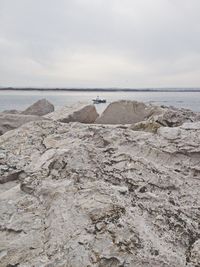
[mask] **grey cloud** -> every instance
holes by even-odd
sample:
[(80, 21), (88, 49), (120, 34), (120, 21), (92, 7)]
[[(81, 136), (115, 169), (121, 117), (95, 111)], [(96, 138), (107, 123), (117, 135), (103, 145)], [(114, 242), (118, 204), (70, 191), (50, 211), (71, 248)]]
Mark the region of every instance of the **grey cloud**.
[(93, 86), (97, 87), (116, 86), (120, 87), (185, 86), (200, 86), (200, 20), (198, 12), (200, 7), (200, 2), (196, 0), (97, 0), (44, 0), (40, 1), (30, 0), (0, 0), (0, 85), (24, 86), (28, 85), (39, 86)]

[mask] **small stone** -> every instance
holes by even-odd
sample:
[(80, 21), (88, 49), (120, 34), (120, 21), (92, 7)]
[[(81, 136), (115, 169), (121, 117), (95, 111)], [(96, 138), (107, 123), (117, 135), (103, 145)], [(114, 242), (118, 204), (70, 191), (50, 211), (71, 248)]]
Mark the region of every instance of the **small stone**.
[(121, 186), (117, 187), (117, 189), (120, 193), (124, 195), (128, 193), (129, 189), (128, 191), (128, 187), (124, 186), (119, 187)]
[(0, 153), (0, 159), (4, 159), (6, 156), (6, 154)]
[(96, 230), (101, 231), (104, 227), (105, 229), (105, 223), (103, 222), (99, 222), (95, 224), (95, 226)]

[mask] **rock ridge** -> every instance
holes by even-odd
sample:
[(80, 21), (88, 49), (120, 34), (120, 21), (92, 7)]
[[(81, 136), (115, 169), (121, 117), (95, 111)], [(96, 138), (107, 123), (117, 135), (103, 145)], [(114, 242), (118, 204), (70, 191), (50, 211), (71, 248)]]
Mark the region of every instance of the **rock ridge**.
[(200, 199), (199, 195), (200, 187), (200, 170), (199, 166), (200, 152), (200, 122), (185, 123), (176, 127), (160, 127), (155, 133), (140, 131), (135, 131), (128, 126), (83, 124), (75, 122), (65, 123), (49, 120), (42, 120), (28, 123), (15, 130), (6, 133), (0, 137), (0, 181), (4, 181), (0, 185), (0, 262), (2, 267), (11, 266), (28, 267), (71, 266), (75, 267), (86, 266), (98, 266), (163, 267), (195, 267), (200, 265)]

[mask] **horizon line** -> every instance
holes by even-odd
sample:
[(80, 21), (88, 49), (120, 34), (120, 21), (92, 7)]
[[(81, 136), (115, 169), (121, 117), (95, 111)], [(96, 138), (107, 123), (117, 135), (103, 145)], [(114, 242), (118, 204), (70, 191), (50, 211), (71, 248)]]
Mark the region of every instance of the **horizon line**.
[(148, 92), (146, 91), (153, 92), (200, 92), (200, 87), (148, 87), (140, 88), (120, 87), (35, 87), (27, 86), (19, 87), (5, 86), (7, 87), (0, 86), (0, 91), (49, 91), (96, 91), (100, 91), (115, 92), (119, 91), (130, 92), (142, 92), (140, 91)]

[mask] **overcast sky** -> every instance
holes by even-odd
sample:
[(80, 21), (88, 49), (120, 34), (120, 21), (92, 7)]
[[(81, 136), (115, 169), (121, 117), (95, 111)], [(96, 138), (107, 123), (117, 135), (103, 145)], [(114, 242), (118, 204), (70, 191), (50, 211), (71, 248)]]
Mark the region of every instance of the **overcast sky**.
[(134, 88), (155, 87), (200, 87), (200, 0), (0, 0), (0, 86), (7, 86), (88, 87), (130, 87)]

